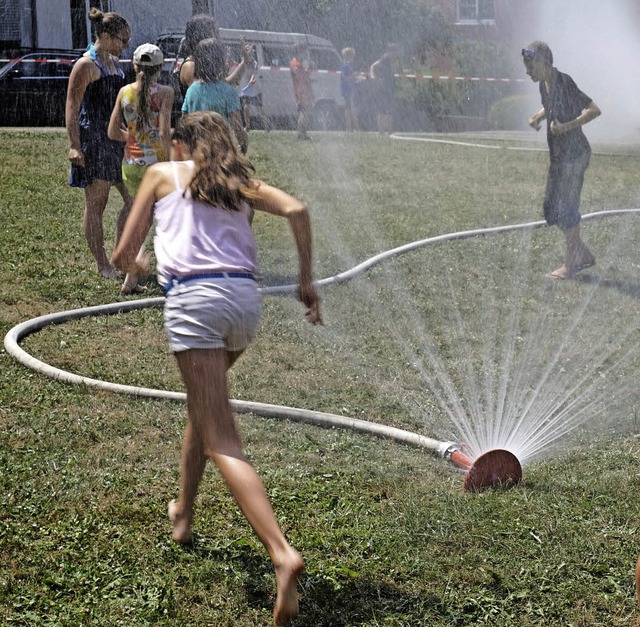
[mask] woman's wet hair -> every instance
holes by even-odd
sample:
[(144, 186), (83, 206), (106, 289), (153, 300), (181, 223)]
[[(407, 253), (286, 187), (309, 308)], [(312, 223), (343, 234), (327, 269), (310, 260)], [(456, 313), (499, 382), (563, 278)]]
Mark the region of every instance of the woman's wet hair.
[(202, 41), (196, 46), (194, 57), (194, 79), (206, 82), (216, 82), (224, 80), (226, 72), (225, 51), (222, 45), (216, 40), (210, 38)]
[(187, 23), (185, 29), (184, 51), (187, 56), (193, 55), (198, 44), (205, 39), (212, 39), (219, 40), (219, 32), (217, 24), (215, 20), (212, 16), (205, 14), (199, 14), (193, 16)]
[(209, 111), (199, 111), (184, 116), (177, 122), (172, 138), (176, 141), (184, 142), (188, 148), (195, 165), (195, 172), (188, 188), (192, 198), (206, 203), (233, 211), (240, 210), (244, 200), (254, 198), (256, 185), (251, 179), (254, 168), (248, 159), (242, 155), (225, 119), (217, 113)]
[(89, 18), (92, 23), (97, 38), (104, 33), (112, 36), (117, 37), (125, 30), (130, 31), (130, 26), (128, 21), (123, 17), (117, 13), (113, 12), (108, 12), (104, 13), (95, 7), (89, 11)]

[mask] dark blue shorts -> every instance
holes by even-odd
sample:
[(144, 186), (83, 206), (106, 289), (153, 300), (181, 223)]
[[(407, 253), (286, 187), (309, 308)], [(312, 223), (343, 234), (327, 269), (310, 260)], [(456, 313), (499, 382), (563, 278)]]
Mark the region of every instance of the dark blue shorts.
[(590, 161), (590, 154), (586, 153), (572, 160), (554, 161), (550, 163), (543, 206), (544, 217), (548, 225), (556, 225), (567, 229), (575, 226), (581, 221), (580, 206), (580, 199), (585, 173)]

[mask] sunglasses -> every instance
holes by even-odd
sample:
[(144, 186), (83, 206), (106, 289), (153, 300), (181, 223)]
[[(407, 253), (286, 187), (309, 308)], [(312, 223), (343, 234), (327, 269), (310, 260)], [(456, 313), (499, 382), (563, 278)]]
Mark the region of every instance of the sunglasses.
[(523, 59), (528, 60), (532, 60), (534, 59), (536, 55), (535, 51), (531, 50), (532, 49), (522, 48), (521, 52)]
[(118, 40), (124, 45), (127, 46), (130, 44), (131, 38), (125, 39), (117, 35), (113, 35), (111, 36)]

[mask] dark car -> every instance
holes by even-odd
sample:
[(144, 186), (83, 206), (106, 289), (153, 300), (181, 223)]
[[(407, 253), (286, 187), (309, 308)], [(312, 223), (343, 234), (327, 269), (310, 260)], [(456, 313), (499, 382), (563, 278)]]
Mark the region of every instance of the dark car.
[[(43, 49), (13, 56), (10, 62), (0, 68), (0, 126), (64, 126), (66, 97), (69, 77), (75, 62), (84, 54), (85, 50), (65, 50)], [(129, 83), (135, 80), (130, 62), (124, 61), (121, 66)]]
[(69, 77), (74, 63), (83, 54), (85, 50), (40, 50), (15, 57), (0, 69), (0, 125), (11, 126), (64, 126), (66, 95)]

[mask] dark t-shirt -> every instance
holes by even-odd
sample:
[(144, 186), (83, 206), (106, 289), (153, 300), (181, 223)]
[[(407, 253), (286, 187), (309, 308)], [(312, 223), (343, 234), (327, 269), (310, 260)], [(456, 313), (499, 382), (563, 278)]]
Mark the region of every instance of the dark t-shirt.
[(540, 81), (540, 93), (547, 120), (547, 138), (551, 161), (567, 161), (591, 152), (588, 141), (581, 128), (579, 127), (561, 135), (553, 135), (550, 129), (551, 121), (565, 123), (575, 119), (593, 100), (581, 91), (571, 77), (552, 68), (552, 77), (549, 92), (544, 81)]
[(379, 61), (377, 76), (380, 79), (382, 90), (388, 94), (393, 95), (395, 91), (395, 81), (394, 70), (391, 59), (388, 55), (384, 55)]

